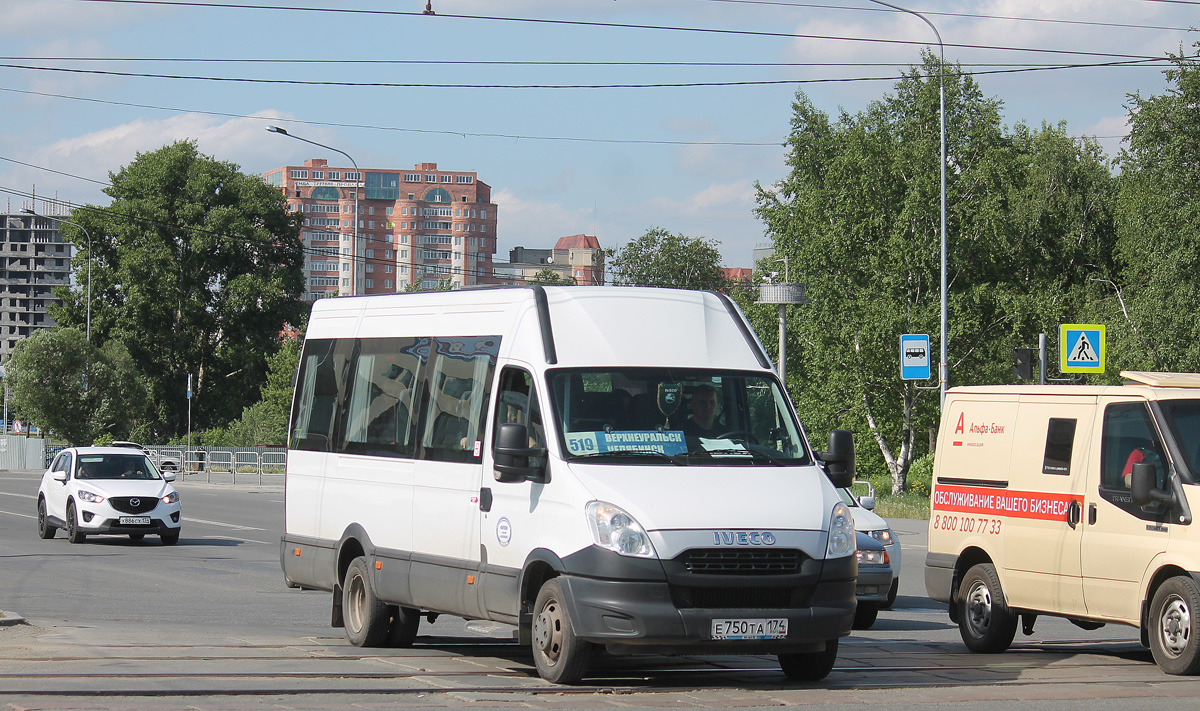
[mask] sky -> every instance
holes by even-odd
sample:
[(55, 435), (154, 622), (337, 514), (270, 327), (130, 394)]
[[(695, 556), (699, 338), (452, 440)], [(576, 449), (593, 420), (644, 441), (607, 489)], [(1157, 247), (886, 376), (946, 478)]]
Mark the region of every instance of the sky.
[[(0, 0), (0, 206), (19, 211), (36, 194), (76, 204), (108, 204), (102, 190), (108, 177), (142, 153), (185, 138), (196, 141), (201, 152), (256, 174), (316, 157), (347, 166), (342, 155), (265, 131), (269, 124), (345, 152), (363, 169), (400, 170), (431, 161), (444, 170), (475, 171), (498, 203), (498, 263), (515, 247), (547, 248), (563, 236), (584, 233), (615, 249), (655, 227), (716, 242), (727, 267), (753, 267), (752, 249), (770, 242), (754, 213), (756, 184), (769, 186), (786, 176), (786, 138), (798, 89), (829, 115), (859, 111), (892, 91), (899, 72), (919, 62), (922, 48), (939, 46), (929, 23), (871, 0), (434, 0), (397, 0)], [(1119, 62), (1195, 51), (1200, 0), (912, 0), (904, 7), (923, 14), (941, 35), (946, 60), (975, 72), (984, 95), (1003, 101), (1005, 125), (1065, 122), (1071, 135), (1096, 137), (1111, 158), (1119, 153), (1131, 94), (1158, 95), (1166, 91), (1163, 62), (994, 73), (1005, 69)]]

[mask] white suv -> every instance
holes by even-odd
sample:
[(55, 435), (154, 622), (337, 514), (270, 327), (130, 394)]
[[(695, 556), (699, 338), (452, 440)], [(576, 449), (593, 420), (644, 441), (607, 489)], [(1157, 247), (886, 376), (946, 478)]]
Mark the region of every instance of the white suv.
[(39, 534), (43, 539), (53, 538), (58, 528), (64, 528), (71, 543), (82, 543), (87, 535), (104, 534), (127, 535), (134, 540), (141, 540), (146, 534), (159, 535), (163, 545), (172, 545), (178, 542), (181, 529), (181, 510), (178, 492), (169, 484), (176, 478), (173, 472), (160, 473), (144, 453), (123, 447), (82, 447), (61, 450), (43, 476), (37, 499)]

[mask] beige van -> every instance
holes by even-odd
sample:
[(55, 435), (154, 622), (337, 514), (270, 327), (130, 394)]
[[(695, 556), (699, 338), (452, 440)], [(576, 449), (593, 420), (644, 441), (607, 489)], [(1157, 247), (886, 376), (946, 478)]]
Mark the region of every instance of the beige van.
[(1158, 665), (1168, 674), (1200, 673), (1200, 524), (1193, 524), (1192, 510), (1200, 500), (1200, 373), (1123, 372), (1123, 386), (985, 386), (952, 388), (947, 394), (937, 447), (925, 579), (929, 597), (947, 604), (968, 649), (985, 653), (1003, 652), (1012, 642), (1019, 620), (1027, 634), (1032, 632), (1036, 615), (1063, 616), (1086, 630), (1112, 623), (1136, 626)]

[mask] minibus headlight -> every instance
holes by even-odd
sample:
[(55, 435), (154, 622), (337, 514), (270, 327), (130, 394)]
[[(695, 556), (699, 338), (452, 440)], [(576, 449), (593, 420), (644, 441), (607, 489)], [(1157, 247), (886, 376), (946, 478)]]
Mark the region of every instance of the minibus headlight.
[(585, 510), (589, 526), (595, 543), (599, 546), (625, 556), (649, 558), (657, 557), (648, 535), (635, 519), (619, 507), (602, 501), (591, 501)]
[(852, 517), (848, 508), (844, 503), (839, 502), (833, 509), (830, 517), (829, 534), (826, 557), (831, 558), (843, 557), (853, 554), (856, 548), (855, 537), (855, 531)]

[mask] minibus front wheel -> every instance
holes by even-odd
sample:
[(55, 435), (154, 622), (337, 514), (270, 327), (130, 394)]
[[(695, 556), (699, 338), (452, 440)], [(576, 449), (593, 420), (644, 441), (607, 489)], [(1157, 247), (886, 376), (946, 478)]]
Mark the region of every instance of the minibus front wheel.
[(1149, 637), (1151, 651), (1156, 663), (1164, 672), (1174, 675), (1194, 675), (1200, 672), (1200, 641), (1197, 637), (1200, 632), (1200, 587), (1191, 576), (1180, 575), (1166, 580), (1154, 594), (1149, 617), (1150, 630)]
[(561, 585), (556, 577), (543, 583), (535, 602), (532, 626), (532, 651), (539, 676), (552, 683), (571, 684), (578, 682), (586, 673), (591, 651), (591, 644), (576, 637), (568, 613)]
[(835, 638), (827, 641), (824, 650), (819, 652), (789, 653), (777, 655), (781, 669), (787, 678), (792, 680), (813, 682), (823, 680), (832, 670), (836, 660), (838, 650), (839, 640)]

